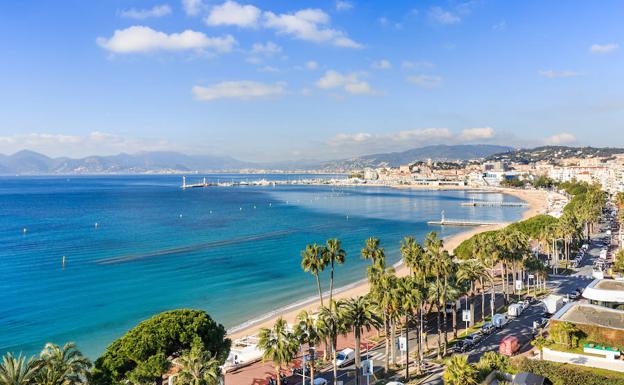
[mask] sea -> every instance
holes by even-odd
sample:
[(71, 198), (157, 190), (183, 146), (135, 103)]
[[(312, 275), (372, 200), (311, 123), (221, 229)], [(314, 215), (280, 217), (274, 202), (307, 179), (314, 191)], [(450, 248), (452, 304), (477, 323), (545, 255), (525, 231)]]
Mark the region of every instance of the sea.
[[(62, 343), (73, 341), (89, 358), (96, 359), (110, 343), (141, 321), (163, 311), (180, 308), (203, 309), (230, 330), (285, 306), (316, 296), (315, 278), (300, 268), (300, 252), (310, 243), (323, 243), (330, 238), (339, 238), (347, 254), (345, 264), (335, 266), (335, 286), (340, 287), (364, 279), (366, 262), (359, 255), (367, 237), (378, 236), (391, 264), (400, 261), (400, 240), (407, 235), (422, 241), (428, 232), (435, 231), (443, 238), (467, 229), (428, 225), (426, 221), (439, 220), (443, 210), (446, 218), (500, 222), (520, 219), (523, 207), (466, 207), (459, 204), (473, 200), (520, 201), (513, 196), (475, 191), (428, 191), (359, 186), (355, 187), (296, 185), (214, 187), (181, 189), (181, 177), (173, 175), (142, 175), (138, 176), (96, 176), (0, 177), (0, 352), (37, 354), (46, 342)], [(187, 183), (200, 182), (205, 176), (209, 182), (304, 179), (310, 175), (274, 175), (211, 174), (187, 176)], [(329, 285), (327, 270), (321, 279), (325, 290)], [(314, 178), (337, 178), (333, 174)]]

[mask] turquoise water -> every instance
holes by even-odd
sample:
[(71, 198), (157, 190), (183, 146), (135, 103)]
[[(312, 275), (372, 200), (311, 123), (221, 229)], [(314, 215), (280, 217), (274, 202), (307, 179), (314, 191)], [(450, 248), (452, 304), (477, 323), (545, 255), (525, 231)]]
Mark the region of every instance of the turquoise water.
[[(371, 187), (341, 188), (326, 186), (222, 187), (181, 190), (179, 176), (110, 176), (104, 177), (0, 177), (0, 352), (9, 351), (31, 353), (39, 351), (45, 342), (62, 343), (73, 340), (89, 357), (96, 358), (109, 343), (140, 321), (164, 310), (185, 307), (204, 309), (227, 327), (233, 327), (277, 308), (317, 294), (313, 276), (300, 271), (300, 252), (307, 243), (322, 242), (331, 237), (342, 239), (348, 262), (336, 269), (336, 284), (340, 286), (364, 278), (365, 262), (358, 256), (364, 240), (371, 235), (381, 238), (391, 263), (399, 260), (399, 241), (408, 234), (422, 240), (427, 232), (439, 229), (442, 236), (449, 236), (465, 229), (429, 227), (425, 221), (439, 218), (442, 209), (448, 218), (510, 221), (520, 218), (522, 208), (460, 207), (459, 202), (470, 200), (503, 200), (501, 194), (485, 194), (462, 191), (413, 191)], [(208, 175), (209, 180), (256, 179), (254, 175)], [(266, 179), (298, 178), (294, 176), (275, 175)]]

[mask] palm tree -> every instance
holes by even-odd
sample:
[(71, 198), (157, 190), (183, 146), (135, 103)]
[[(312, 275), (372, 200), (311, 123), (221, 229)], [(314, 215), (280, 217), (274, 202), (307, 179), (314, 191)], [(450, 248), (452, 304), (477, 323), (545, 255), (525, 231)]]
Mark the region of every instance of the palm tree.
[(331, 303), (333, 297), (334, 275), (334, 268), (335, 264), (342, 264), (345, 262), (346, 252), (342, 249), (340, 240), (336, 239), (330, 239), (326, 241), (326, 245), (323, 249), (322, 254), (325, 263), (329, 264), (331, 268), (330, 273), (330, 285), (329, 302)]
[[(410, 321), (414, 319), (414, 315), (421, 310), (425, 295), (425, 289), (417, 282), (415, 278), (409, 276), (405, 277), (399, 278), (397, 285), (397, 295), (401, 300), (401, 310), (405, 317), (405, 336), (406, 350), (405, 377), (406, 381), (409, 381), (409, 329)], [(420, 340), (417, 338), (417, 373), (420, 374)], [(418, 321), (417, 333), (420, 335), (422, 324)]]
[[(489, 280), (489, 275), (484, 265), (477, 259), (469, 259), (460, 262), (458, 265), (457, 278), (459, 284), (469, 284), (469, 289), (466, 293), (470, 300), (469, 304), (471, 316), (470, 327), (474, 326), (475, 318), (475, 309), (474, 298), (476, 290), (475, 291), (476, 282), (482, 282), (485, 280)], [(484, 308), (485, 296), (485, 290), (481, 284), (482, 306)], [(482, 311), (482, 316), (484, 315)]]
[(380, 243), (379, 239), (370, 236), (365, 243), (365, 247), (361, 251), (362, 258), (366, 260), (371, 260), (371, 265), (367, 269), (367, 274), (371, 287), (375, 286), (381, 275), (385, 271), (386, 265), (384, 248), (379, 247)]
[(539, 352), (540, 360), (543, 360), (543, 348), (548, 346), (552, 344), (552, 341), (540, 335), (536, 337), (532, 342), (531, 340), (531, 345), (537, 348)]
[(369, 330), (372, 328), (381, 326), (381, 321), (374, 311), (373, 306), (368, 297), (360, 296), (349, 300), (345, 304), (343, 316), (348, 326), (353, 330), (355, 338), (355, 371), (356, 385), (359, 385), (360, 381), (361, 353), (361, 335), (363, 330), (371, 331)]
[(400, 249), (403, 260), (405, 264), (410, 270), (410, 274), (414, 274), (414, 272), (418, 267), (424, 253), (423, 249), (417, 241), (413, 237), (409, 236), (401, 240), (401, 245)]
[(315, 357), (314, 348), (320, 341), (320, 337), (316, 322), (306, 310), (302, 310), (297, 316), (297, 323), (294, 330), (295, 335), (301, 345), (307, 344), (311, 359), (309, 362), (311, 383), (314, 383), (314, 370), (315, 366), (314, 363)]
[(448, 360), (443, 377), (445, 384), (450, 385), (477, 385), (477, 369), (472, 364), (468, 363), (467, 356), (463, 355), (454, 355)]
[(318, 324), (320, 333), (324, 336), (329, 339), (331, 347), (334, 379), (334, 385), (337, 385), (337, 364), (336, 360), (337, 350), (337, 336), (346, 334), (348, 330), (344, 314), (344, 302), (340, 301), (336, 302), (332, 300), (327, 307), (320, 307)]
[(271, 328), (262, 328), (258, 333), (259, 341), (258, 346), (263, 352), (263, 360), (273, 362), (276, 373), (277, 384), (281, 385), (281, 380), (280, 375), (282, 367), (287, 366), (294, 358), (299, 349), (298, 342), (293, 333), (288, 330), (288, 326), (285, 320), (281, 316)]
[(384, 338), (385, 344), (385, 355), (384, 368), (386, 372), (388, 371), (391, 346), (394, 342), (391, 343), (390, 327), (393, 307), (397, 304), (396, 299), (393, 293), (396, 286), (397, 279), (394, 270), (390, 268), (382, 271), (374, 285), (371, 288), (371, 296), (382, 315), (383, 321), (383, 327), (385, 334)]
[(323, 298), (319, 274), (323, 271), (326, 266), (326, 264), (322, 256), (322, 248), (316, 244), (307, 245), (305, 249), (301, 253), (302, 260), (301, 261), (301, 265), (302, 269), (306, 272), (310, 272), (316, 279), (318, 292), (319, 297), (321, 306), (323, 306)]
[[(425, 249), (431, 263), (431, 272), (435, 279), (431, 286), (433, 296), (428, 297), (437, 305), (438, 314), (437, 319), (438, 343), (438, 359), (442, 357), (442, 335), (443, 329), (445, 334), (444, 338), (447, 342), (446, 329), (446, 307), (448, 284), (448, 279), (451, 274), (453, 265), (452, 259), (447, 251), (443, 247), (443, 241), (437, 237), (437, 232), (431, 232), (426, 236), (425, 243)], [(442, 312), (444, 319), (444, 326), (442, 323)], [(444, 350), (446, 350), (446, 341)]]
[(51, 343), (47, 343), (41, 352), (39, 358), (41, 367), (37, 374), (37, 385), (72, 385), (86, 383), (86, 376), (91, 365), (91, 363), (76, 347), (74, 343), (67, 343), (62, 347)]
[[(486, 233), (476, 237), (475, 242), (475, 252), (479, 260), (486, 266), (490, 266), (490, 275), (489, 273), (491, 294), (490, 303), (491, 318), (494, 316), (495, 308), (495, 268), (500, 258), (500, 249), (495, 238), (489, 234)], [(485, 303), (482, 303), (482, 317), (485, 318)]]
[(31, 385), (35, 384), (35, 377), (39, 368), (39, 363), (32, 358), (27, 361), (25, 356), (20, 355), (16, 357), (10, 352), (4, 355), (0, 364), (0, 385)]
[(220, 382), (221, 374), (219, 366), (219, 361), (213, 357), (211, 353), (202, 349), (201, 347), (193, 346), (190, 350), (181, 355), (177, 360), (180, 369), (175, 378), (175, 385), (218, 385)]

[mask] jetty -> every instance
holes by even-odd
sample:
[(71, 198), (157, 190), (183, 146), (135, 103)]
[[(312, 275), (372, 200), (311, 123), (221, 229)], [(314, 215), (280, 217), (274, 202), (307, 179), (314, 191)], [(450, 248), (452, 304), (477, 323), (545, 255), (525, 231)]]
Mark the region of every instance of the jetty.
[(528, 203), (524, 202), (515, 202), (493, 201), (473, 201), (469, 202), (463, 202), (460, 204), (461, 206), (476, 207), (528, 207)]
[(447, 226), (487, 226), (498, 225), (502, 225), (505, 223), (499, 222), (482, 221), (474, 220), (452, 219), (445, 218), (444, 211), (441, 211), (441, 219), (438, 221), (428, 221), (427, 223), (428, 225)]

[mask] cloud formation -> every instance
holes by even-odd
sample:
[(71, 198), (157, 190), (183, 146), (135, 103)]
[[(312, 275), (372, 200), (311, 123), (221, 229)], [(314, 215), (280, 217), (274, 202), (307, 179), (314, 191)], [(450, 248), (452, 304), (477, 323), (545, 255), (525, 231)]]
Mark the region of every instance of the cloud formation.
[(204, 3), (203, 5), (202, 0), (182, 0), (182, 6), (186, 14), (190, 16), (195, 16), (199, 14), (202, 10), (204, 7)]
[(565, 78), (576, 77), (581, 75), (581, 73), (575, 71), (563, 70), (565, 71), (545, 70), (541, 70), (537, 72), (541, 76), (549, 78)]
[(242, 5), (234, 1), (228, 0), (222, 4), (213, 7), (205, 20), (206, 24), (213, 26), (237, 26), (243, 28), (254, 28), (258, 26), (258, 22), (262, 12), (260, 9), (252, 5)]
[(171, 14), (172, 11), (170, 6), (166, 4), (161, 5), (156, 5), (150, 9), (137, 9), (133, 8), (126, 10), (121, 11), (120, 14), (121, 17), (130, 18), (134, 19), (141, 20), (149, 18), (156, 18), (165, 16)]
[(615, 43), (609, 43), (607, 44), (593, 44), (590, 48), (590, 52), (594, 54), (607, 54), (611, 53), (615, 51), (619, 48), (619, 44)]
[(340, 11), (344, 11), (352, 9), (354, 7), (352, 3), (348, 1), (342, 0), (337, 0), (335, 4), (335, 6), (336, 10)]
[(253, 54), (261, 54), (269, 56), (282, 52), (282, 48), (278, 45), (270, 41), (269, 40), (266, 44), (258, 43), (253, 44), (251, 52)]
[(317, 87), (323, 89), (335, 89), (339, 88), (351, 94), (370, 95), (376, 94), (374, 91), (367, 82), (360, 79), (361, 74), (355, 73), (356, 72), (344, 74), (334, 70), (328, 70), (316, 83)]
[(211, 26), (236, 26), (242, 28), (264, 28), (274, 30), (277, 34), (289, 36), (296, 39), (318, 43), (325, 43), (340, 47), (353, 48), (360, 48), (362, 45), (349, 38), (344, 32), (330, 27), (330, 16), (320, 9), (311, 8), (303, 9), (290, 13), (276, 13), (269, 11), (264, 11), (253, 5), (244, 5), (232, 0), (228, 0), (221, 4), (212, 7), (204, 22)]
[(99, 37), (95, 40), (99, 46), (113, 53), (119, 54), (140, 53), (145, 53), (159, 51), (203, 50), (210, 49), (219, 52), (230, 52), (237, 41), (230, 35), (221, 37), (208, 37), (203, 33), (190, 30), (186, 30), (180, 33), (173, 33), (169, 34), (155, 30), (145, 26), (133, 26), (122, 30), (116, 30), (110, 38)]
[(208, 86), (193, 86), (192, 92), (196, 99), (200, 101), (212, 101), (220, 99), (235, 99), (242, 100), (259, 99), (279, 96), (284, 94), (286, 85), (281, 82), (271, 84), (253, 81), (242, 80), (240, 81), (227, 81), (221, 82)]

